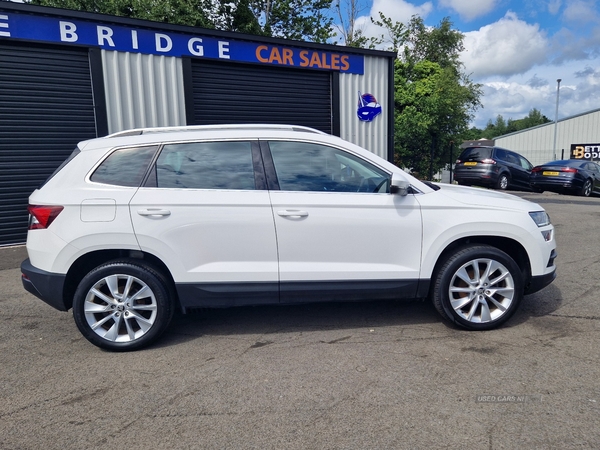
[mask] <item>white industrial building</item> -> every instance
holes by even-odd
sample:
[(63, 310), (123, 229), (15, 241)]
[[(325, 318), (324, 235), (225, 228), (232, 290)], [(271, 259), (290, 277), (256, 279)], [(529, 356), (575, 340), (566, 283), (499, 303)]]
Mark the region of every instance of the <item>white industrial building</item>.
[[(525, 157), (535, 166), (549, 161), (574, 157), (597, 161), (600, 160), (600, 108), (585, 113), (565, 118), (558, 121), (545, 124), (532, 128), (494, 138), (495, 145), (518, 152)], [(556, 146), (554, 145), (555, 139), (556, 133)]]

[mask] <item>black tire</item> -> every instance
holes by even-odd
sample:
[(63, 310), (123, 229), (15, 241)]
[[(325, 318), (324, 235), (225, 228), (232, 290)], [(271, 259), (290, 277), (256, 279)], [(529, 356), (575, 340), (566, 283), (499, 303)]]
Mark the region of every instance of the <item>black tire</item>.
[[(458, 249), (444, 261), (434, 275), (431, 297), (435, 307), (444, 318), (464, 328), (471, 330), (487, 330), (495, 328), (508, 320), (516, 311), (522, 299), (524, 290), (521, 270), (511, 257), (497, 248), (486, 245), (472, 245)], [(489, 274), (486, 270), (493, 270)], [(469, 282), (464, 279), (468, 276)]]
[(504, 173), (499, 175), (496, 185), (496, 189), (503, 190), (507, 190), (510, 184), (510, 176)]
[(85, 338), (93, 344), (104, 349), (114, 351), (129, 351), (141, 349), (155, 341), (167, 328), (173, 315), (174, 300), (170, 294), (170, 290), (164, 277), (148, 265), (137, 261), (124, 260), (110, 262), (99, 266), (88, 273), (81, 281), (75, 293), (73, 303), (73, 315), (78, 328)]
[(578, 192), (580, 196), (589, 197), (590, 197), (591, 194), (593, 189), (593, 184), (591, 179), (587, 179), (584, 183), (582, 187), (579, 192)]

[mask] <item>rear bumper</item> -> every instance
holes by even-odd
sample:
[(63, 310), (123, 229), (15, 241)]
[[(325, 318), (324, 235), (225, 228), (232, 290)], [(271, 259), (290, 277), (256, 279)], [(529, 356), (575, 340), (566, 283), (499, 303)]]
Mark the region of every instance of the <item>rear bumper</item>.
[(63, 291), (66, 275), (47, 272), (34, 267), (27, 258), (21, 265), (23, 287), (29, 292), (53, 307), (61, 311), (67, 311), (68, 309), (65, 304), (63, 295)]
[(454, 178), (457, 182), (463, 182), (467, 184), (484, 185), (493, 185), (497, 183), (498, 178), (498, 174), (490, 170), (471, 170), (459, 169), (457, 172), (455, 169)]
[(544, 177), (546, 178), (537, 177), (535, 178), (531, 178), (530, 182), (533, 187), (537, 187), (542, 189), (551, 191), (551, 190), (574, 189), (581, 189), (584, 183), (580, 180), (571, 178), (552, 178)]

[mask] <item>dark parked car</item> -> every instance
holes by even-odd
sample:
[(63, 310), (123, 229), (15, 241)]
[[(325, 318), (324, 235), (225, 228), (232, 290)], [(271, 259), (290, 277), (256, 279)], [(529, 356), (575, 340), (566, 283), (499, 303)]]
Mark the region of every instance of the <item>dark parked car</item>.
[(538, 191), (549, 191), (561, 193), (569, 193), (576, 194), (588, 197), (593, 193), (600, 194), (600, 167), (597, 163), (584, 160), (562, 160), (552, 161), (542, 165), (534, 167), (531, 174), (530, 181), (532, 188)]
[(505, 190), (509, 188), (530, 189), (529, 181), (532, 165), (527, 159), (517, 153), (503, 148), (487, 146), (473, 146), (463, 150), (456, 162), (454, 179), (461, 185), (475, 185)]

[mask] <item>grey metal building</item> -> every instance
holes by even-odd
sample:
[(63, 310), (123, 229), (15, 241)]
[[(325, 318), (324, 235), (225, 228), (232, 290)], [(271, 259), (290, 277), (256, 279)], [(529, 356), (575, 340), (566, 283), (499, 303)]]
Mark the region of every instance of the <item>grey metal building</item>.
[[(495, 138), (495, 145), (515, 151), (526, 157), (534, 166), (558, 159), (568, 159), (572, 156), (598, 161), (600, 157), (600, 108), (581, 114), (564, 118), (560, 120), (517, 132), (501, 136)], [(556, 149), (554, 146), (556, 132)]]
[(6, 2), (0, 2), (0, 246), (25, 242), (27, 226), (27, 197), (71, 152), (79, 141), (131, 128), (226, 123), (285, 123), (310, 126), (353, 142), (389, 160), (393, 160), (393, 53), (261, 37)]

